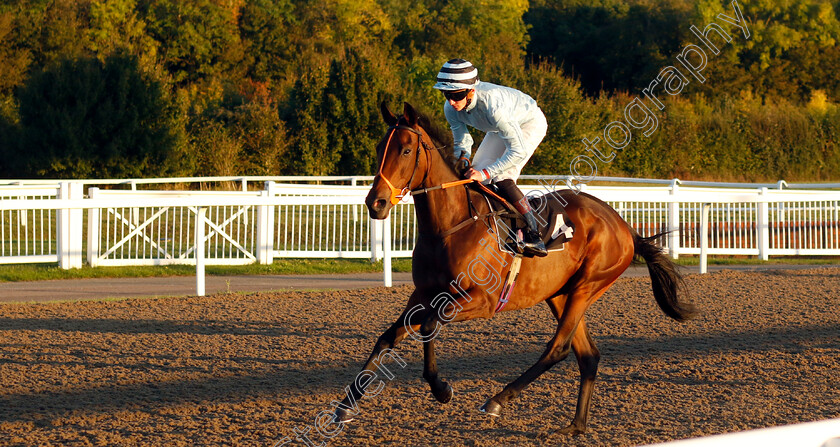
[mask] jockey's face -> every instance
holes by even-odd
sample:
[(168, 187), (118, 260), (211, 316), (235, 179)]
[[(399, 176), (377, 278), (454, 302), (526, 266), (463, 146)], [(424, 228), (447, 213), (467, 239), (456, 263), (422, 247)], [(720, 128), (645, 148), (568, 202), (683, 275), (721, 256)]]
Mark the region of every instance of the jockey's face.
[(444, 91), (444, 95), (447, 101), (456, 111), (460, 111), (464, 109), (467, 105), (468, 101), (468, 96), (469, 90), (459, 90), (457, 91)]

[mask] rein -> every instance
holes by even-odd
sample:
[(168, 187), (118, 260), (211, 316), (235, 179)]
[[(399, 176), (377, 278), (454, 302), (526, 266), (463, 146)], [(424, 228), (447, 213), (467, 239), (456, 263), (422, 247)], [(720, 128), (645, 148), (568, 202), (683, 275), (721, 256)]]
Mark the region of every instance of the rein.
[(411, 195), (417, 195), (427, 193), (427, 192), (439, 189), (445, 189), (456, 186), (468, 184), (475, 181), (471, 179), (465, 179), (451, 182), (443, 183), (443, 184), (431, 187), (417, 189), (411, 191)]
[[(421, 147), (426, 151), (427, 157), (427, 166), (424, 175), (424, 182), (430, 168), (429, 152), (430, 148), (422, 140), (422, 133), (413, 128), (403, 125), (395, 125), (388, 128), (389, 136), (383, 154), (378, 174), (389, 188), (390, 194), (390, 201), (392, 205), (396, 205), (407, 195), (416, 195), (439, 189), (445, 189), (456, 186), (468, 184), (475, 181), (468, 179), (449, 182), (434, 186), (410, 190), (410, 187), (419, 166), (420, 152)], [(410, 178), (405, 187), (401, 189), (395, 187), (383, 173), (384, 161), (392, 138), (397, 130), (405, 130), (413, 133), (418, 136), (417, 152), (416, 156), (414, 169)]]
[[(383, 153), (378, 175), (388, 187), (390, 192), (390, 201), (392, 205), (397, 205), (407, 194), (412, 196), (427, 193), (431, 191), (476, 183), (483, 187), (480, 182), (470, 179), (459, 180), (445, 183), (439, 185), (411, 190), (410, 188), (419, 166), (421, 146), (426, 152), (427, 158), (427, 165), (421, 185), (425, 183), (431, 164), (429, 153), (430, 149), (422, 139), (422, 133), (409, 126), (397, 124), (388, 128), (389, 134)], [(395, 187), (383, 173), (384, 162), (392, 139), (397, 130), (405, 130), (414, 133), (418, 138), (414, 168), (406, 186), (401, 189)], [(449, 236), (484, 218), (500, 214), (500, 211), (492, 211), (483, 215), (473, 214), (473, 207), (470, 201), (470, 217), (444, 232), (439, 236), (444, 237)], [(485, 188), (481, 188), (489, 193), (495, 195)], [(467, 189), (467, 196), (469, 201), (469, 193)]]

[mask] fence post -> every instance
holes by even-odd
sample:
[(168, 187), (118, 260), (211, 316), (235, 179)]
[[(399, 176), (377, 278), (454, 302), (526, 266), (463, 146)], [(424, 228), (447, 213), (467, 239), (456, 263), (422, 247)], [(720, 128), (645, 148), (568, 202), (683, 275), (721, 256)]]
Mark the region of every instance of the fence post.
[[(130, 211), (129, 221), (136, 227), (140, 225), (139, 218), (139, 208), (132, 208)], [(137, 191), (137, 181), (133, 179), (129, 181), (131, 191)]]
[(708, 239), (709, 227), (709, 214), (711, 206), (711, 203), (703, 203), (701, 208), (700, 237), (700, 273), (703, 274), (707, 273), (707, 263), (708, 247), (709, 243)]
[[(275, 225), (275, 207), (268, 205), (258, 206), (257, 229), (257, 238), (256, 242), (257, 248), (257, 262), (261, 264), (269, 264), (273, 263), (273, 244)], [(260, 192), (260, 197), (273, 198), (275, 195), (275, 188), (276, 184), (272, 181), (266, 181), (264, 190)]]
[[(84, 233), (83, 222), (83, 209), (58, 209), (57, 218), (57, 242), (59, 266), (63, 269), (82, 268), (83, 240)], [(75, 182), (59, 182), (59, 200), (83, 199), (83, 184)]]
[(376, 262), (383, 259), (382, 249), (383, 245), (383, 238), (384, 220), (375, 220), (369, 217), (368, 218), (370, 225), (370, 236), (371, 258), (371, 262)]
[[(353, 217), (353, 222), (358, 222), (359, 220), (359, 211), (358, 213), (359, 207), (356, 205), (352, 205)], [(357, 181), (356, 177), (351, 177), (350, 180), (350, 186), (354, 186), (353, 187), (357, 186)]]
[(207, 208), (205, 207), (198, 207), (196, 213), (195, 236), (196, 277), (196, 295), (201, 296), (205, 296), (205, 248), (204, 244), (205, 232), (205, 219)]
[(392, 260), (391, 253), (392, 249), (391, 230), (391, 220), (390, 215), (382, 221), (383, 225), (383, 264), (384, 286), (387, 287), (392, 287)]
[[(673, 259), (679, 259), (680, 237), (680, 206), (678, 202), (669, 202), (668, 219), (668, 231), (671, 231), (668, 235), (668, 242), (670, 254)], [(670, 196), (677, 196), (679, 190), (678, 179), (673, 179), (671, 185)]]
[[(93, 207), (88, 209), (87, 255), (88, 264), (92, 267), (97, 267), (101, 248), (101, 209)], [(99, 188), (93, 187), (89, 189), (89, 198), (93, 200), (99, 197)]]
[(769, 225), (770, 221), (769, 216), (769, 202), (767, 201), (768, 191), (768, 187), (761, 187), (759, 193), (761, 200), (758, 204), (757, 227), (759, 255), (760, 259), (765, 261), (769, 260), (770, 238)]

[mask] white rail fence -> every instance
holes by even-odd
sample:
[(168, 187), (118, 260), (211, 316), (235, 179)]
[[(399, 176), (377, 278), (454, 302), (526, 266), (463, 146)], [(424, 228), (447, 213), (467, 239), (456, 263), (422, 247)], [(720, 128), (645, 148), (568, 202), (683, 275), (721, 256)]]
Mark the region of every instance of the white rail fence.
[[(265, 182), (286, 183), (290, 184), (297, 183), (310, 184), (314, 182), (328, 184), (366, 185), (373, 181), (374, 176), (214, 176), (208, 177), (145, 178), (127, 179), (81, 179), (72, 181), (82, 184), (86, 187), (98, 187), (106, 185), (110, 187), (127, 187), (132, 190), (140, 188), (153, 189), (167, 185), (178, 185), (200, 189), (213, 184), (239, 184), (242, 191), (256, 188), (260, 189)], [(677, 179), (655, 179), (594, 176), (589, 183), (607, 182), (617, 183), (696, 187), (733, 188), (751, 188), (790, 189), (826, 190), (840, 188), (840, 183), (789, 183), (783, 179), (773, 183), (742, 183), (695, 181), (688, 181)], [(50, 179), (0, 179), (0, 190), (5, 188), (32, 187), (57, 187), (66, 180)], [(546, 181), (563, 182), (570, 181), (571, 176), (545, 175), (523, 175), (519, 177), (521, 183), (534, 183)]]
[[(57, 262), (63, 268), (81, 267), (85, 262), (94, 266), (196, 264), (198, 250), (203, 249), (203, 261), (209, 264), (269, 263), (283, 257), (354, 258), (410, 257), (417, 231), (411, 199), (397, 205), (387, 221), (371, 221), (363, 202), (369, 186), (279, 184), (268, 180), (261, 191), (206, 192), (202, 191), (112, 190), (90, 187), (85, 196), (82, 183), (62, 182), (58, 186), (38, 185), (0, 186), (0, 264)], [(684, 187), (672, 181), (670, 186), (587, 186), (583, 189), (609, 203), (643, 236), (672, 230), (661, 242), (672, 256), (706, 254), (749, 255), (764, 259), (774, 255), (840, 255), (840, 192), (825, 190), (782, 190), (766, 188), (712, 188)], [(558, 186), (542, 179), (537, 185), (523, 186), (523, 191), (539, 194)], [(200, 244), (196, 244), (196, 231), (205, 230)]]

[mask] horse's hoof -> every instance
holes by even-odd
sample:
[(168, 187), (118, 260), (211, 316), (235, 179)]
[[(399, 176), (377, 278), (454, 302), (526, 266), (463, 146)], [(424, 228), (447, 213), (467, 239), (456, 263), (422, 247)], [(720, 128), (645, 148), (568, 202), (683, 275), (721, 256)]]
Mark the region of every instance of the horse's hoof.
[(585, 427), (580, 427), (574, 424), (570, 424), (570, 425), (558, 431), (558, 433), (565, 435), (576, 436), (585, 433)]
[(333, 419), (332, 423), (336, 424), (337, 423), (347, 423), (353, 421), (355, 418), (348, 412), (340, 408), (335, 411), (333, 415)]
[(454, 394), (454, 390), (448, 383), (444, 383), (445, 387), (440, 393), (435, 393), (435, 397), (439, 402), (444, 404), (449, 402), (452, 398)]
[(490, 416), (496, 417), (500, 417), (502, 406), (498, 403), (492, 399), (488, 399), (478, 410)]

